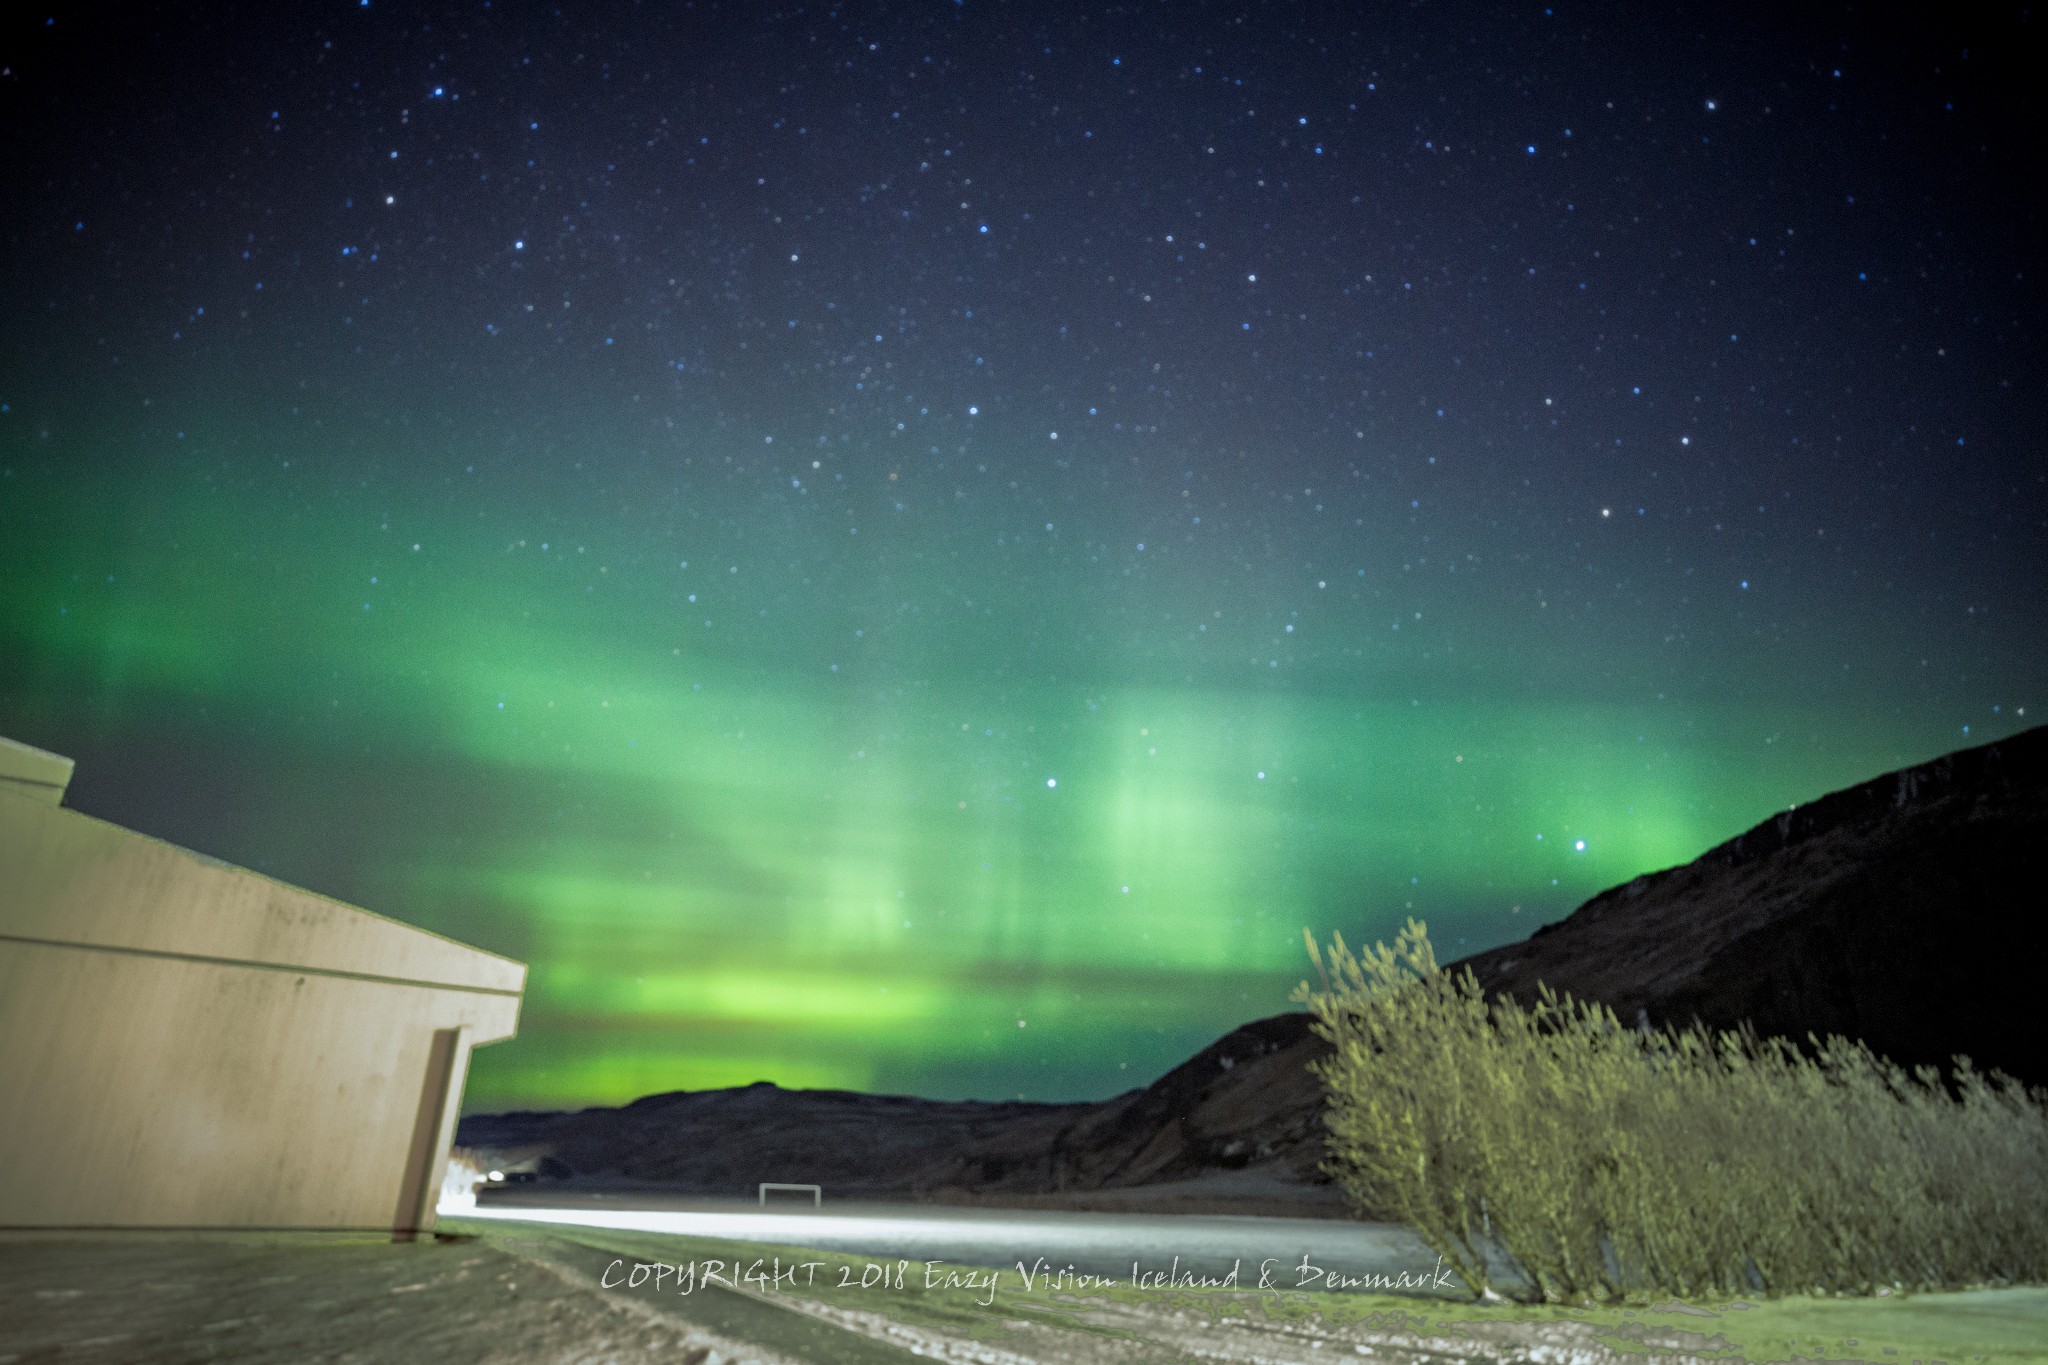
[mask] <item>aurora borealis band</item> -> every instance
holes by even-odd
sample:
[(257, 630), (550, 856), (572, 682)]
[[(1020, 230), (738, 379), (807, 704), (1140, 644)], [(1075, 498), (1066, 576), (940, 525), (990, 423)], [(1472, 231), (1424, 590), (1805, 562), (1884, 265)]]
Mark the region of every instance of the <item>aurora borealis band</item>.
[(2017, 9), (1887, 30), (1859, 11), (1681, 20), (1625, 10), (1163, 5), (418, 6), (347, 2), (240, 15), (199, 6), (63, 10), (7, 19), (0, 112), (0, 732), (79, 759), (70, 805), (531, 964), (519, 1039), (476, 1054), (468, 1108), (564, 1107), (758, 1080), (961, 1098), (1095, 1099), (1147, 1081), (1236, 1024), (1281, 1010), (1307, 968), (1301, 930), (1372, 940), (1421, 915), (1446, 959), (1523, 936), (1608, 885), (1688, 859), (1787, 804), (2037, 722), (2048, 670), (2037, 120), (2017, 66), (2036, 22)]

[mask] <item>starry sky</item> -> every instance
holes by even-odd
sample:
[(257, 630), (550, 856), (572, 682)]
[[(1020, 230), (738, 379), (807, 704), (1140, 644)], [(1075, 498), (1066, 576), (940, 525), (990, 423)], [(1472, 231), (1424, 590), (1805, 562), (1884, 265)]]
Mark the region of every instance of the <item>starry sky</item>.
[(1307, 968), (1302, 929), (1373, 940), (1422, 915), (1446, 959), (1521, 937), (1608, 885), (1686, 860), (1791, 802), (2039, 722), (2048, 665), (2048, 530), (2034, 63), (2039, 21), (2013, 5), (1897, 21), (1862, 6), (1257, 5), (339, 3), (61, 7), (7, 18), (0, 74), (0, 733), (78, 758), (72, 806), (532, 964), (520, 1038), (476, 1055), (468, 1109), (575, 1106), (757, 1080), (958, 1098), (1096, 1099), (1148, 1081), (1234, 1025), (1280, 1011)]

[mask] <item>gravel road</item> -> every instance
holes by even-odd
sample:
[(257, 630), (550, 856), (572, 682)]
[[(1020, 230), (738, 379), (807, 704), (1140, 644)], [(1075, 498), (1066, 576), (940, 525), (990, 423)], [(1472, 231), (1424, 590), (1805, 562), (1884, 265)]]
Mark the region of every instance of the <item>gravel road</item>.
[(761, 1284), (731, 1272), (679, 1294), (673, 1281), (631, 1283), (630, 1266), (749, 1251), (744, 1245), (618, 1229), (459, 1221), (460, 1234), (411, 1245), (345, 1235), (0, 1233), (0, 1365), (55, 1361), (117, 1365), (225, 1361), (262, 1365), (412, 1365), (743, 1365), (1194, 1365), (1308, 1365), (1342, 1358), (1400, 1365), (1500, 1362), (1515, 1365), (1616, 1365), (1620, 1363), (1804, 1359), (2048, 1363), (2048, 1353), (2014, 1344), (2048, 1342), (2048, 1289), (1931, 1297), (1901, 1315), (1897, 1346), (1843, 1336), (1829, 1309), (1869, 1314), (1868, 1306), (1819, 1304), (1776, 1318), (1790, 1329), (1782, 1347), (1756, 1353), (1723, 1335), (1769, 1315), (1666, 1305), (1640, 1312), (1534, 1316), (1429, 1298), (1367, 1299), (1351, 1294), (1154, 1292), (1020, 1291), (1010, 1282), (984, 1306), (974, 1290), (935, 1294)]

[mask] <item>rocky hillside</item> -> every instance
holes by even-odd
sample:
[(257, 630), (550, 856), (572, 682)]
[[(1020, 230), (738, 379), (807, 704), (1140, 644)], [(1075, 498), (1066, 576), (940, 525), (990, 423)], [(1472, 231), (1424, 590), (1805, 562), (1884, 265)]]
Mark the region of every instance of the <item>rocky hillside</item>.
[(1905, 1064), (1943, 1064), (1957, 1052), (2035, 1084), (2048, 1084), (2048, 1055), (2035, 1001), (2039, 970), (2023, 943), (2048, 899), (2048, 727), (1894, 772), (1785, 811), (1685, 864), (1604, 892), (1528, 940), (1463, 959), (1487, 990), (1533, 1002), (1538, 982), (1611, 1005), (1625, 1020), (1730, 1027), (1746, 1019), (1763, 1035), (1843, 1034)]

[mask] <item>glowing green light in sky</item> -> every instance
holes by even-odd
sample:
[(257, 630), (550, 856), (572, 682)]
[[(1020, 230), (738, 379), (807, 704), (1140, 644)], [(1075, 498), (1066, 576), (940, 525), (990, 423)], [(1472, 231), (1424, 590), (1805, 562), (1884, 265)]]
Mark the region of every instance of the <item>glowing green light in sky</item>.
[[(478, 515), (458, 500), (413, 499), (402, 517), (344, 489), (312, 515), (281, 487), (218, 487), (173, 470), (96, 491), (14, 475), (4, 619), (10, 713), (60, 750), (68, 732), (250, 756), (234, 780), (254, 786), (185, 836), (229, 856), (532, 963), (520, 1039), (476, 1057), (471, 1108), (623, 1102), (648, 1091), (757, 1081), (975, 1096), (1091, 1097), (1141, 1083), (1237, 1023), (1287, 1008), (1306, 928), (1369, 940), (1422, 913), (1446, 959), (1521, 936), (1601, 888), (1688, 859), (1773, 809), (1899, 762), (1894, 740), (1847, 717), (1776, 704), (1767, 723), (1703, 691), (1668, 699), (1534, 686), (1520, 628), (1473, 603), (1461, 653), (1392, 653), (1394, 634), (1372, 586), (1293, 585), (1285, 632), (1260, 623), (1272, 585), (1169, 575), (1112, 602), (1088, 591), (1063, 559), (1018, 575), (948, 551), (946, 534), (901, 532), (869, 561), (824, 555), (799, 528), (752, 550), (636, 527), (628, 537), (566, 527), (584, 516), (532, 495)], [(1811, 742), (1773, 748), (1757, 737), (1790, 718)]]

